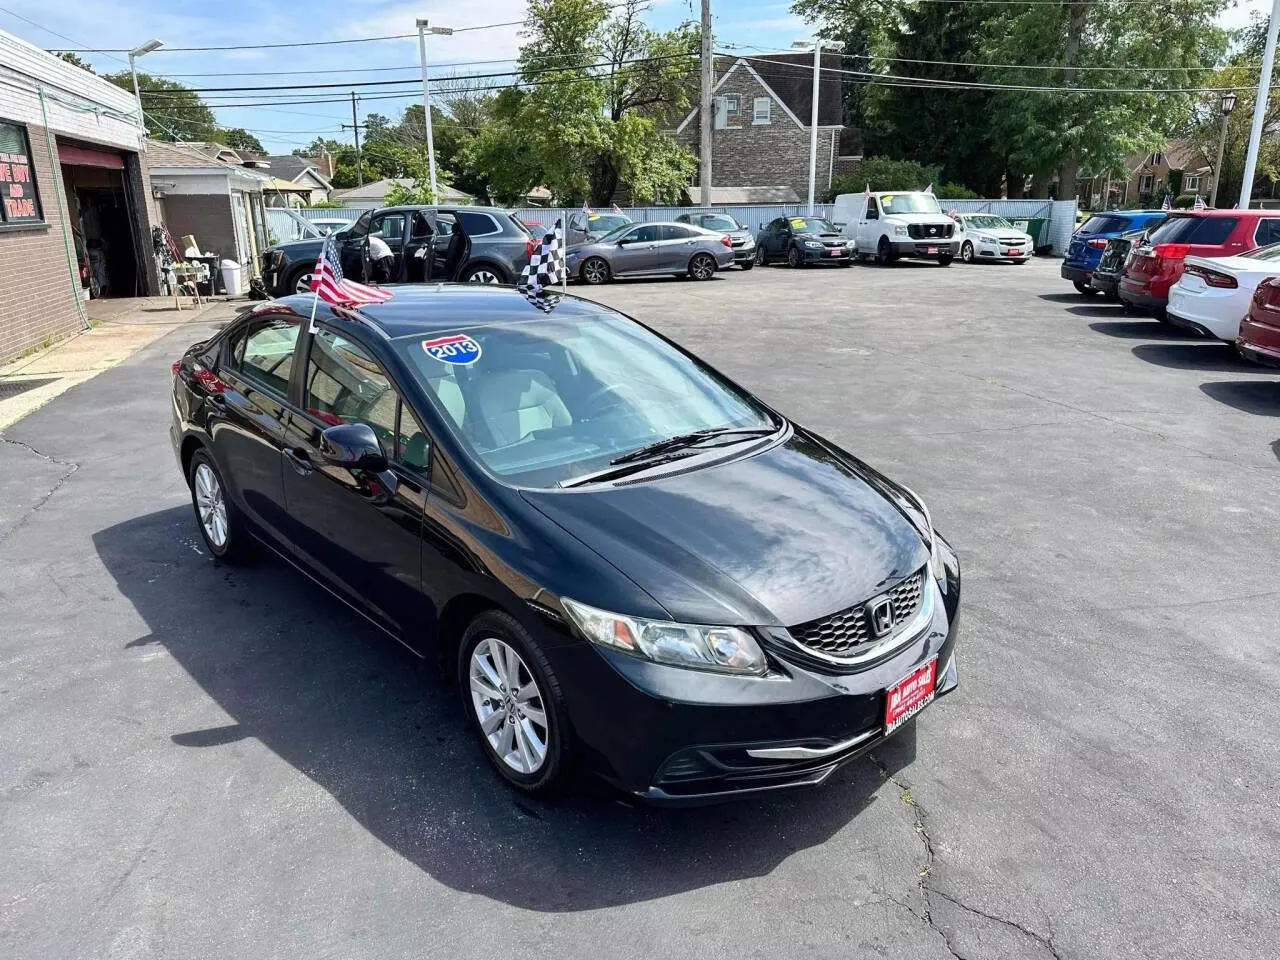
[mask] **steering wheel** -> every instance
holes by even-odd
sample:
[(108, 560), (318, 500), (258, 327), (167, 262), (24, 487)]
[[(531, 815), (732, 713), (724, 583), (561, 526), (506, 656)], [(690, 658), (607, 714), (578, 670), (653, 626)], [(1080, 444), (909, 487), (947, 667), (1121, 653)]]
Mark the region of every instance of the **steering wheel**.
[(635, 391), (632, 385), (624, 383), (607, 384), (600, 387), (583, 400), (583, 407), (592, 412), (597, 402), (610, 395), (615, 396), (613, 401), (602, 406), (598, 412), (606, 410), (624, 400), (624, 392), (629, 392), (634, 396)]

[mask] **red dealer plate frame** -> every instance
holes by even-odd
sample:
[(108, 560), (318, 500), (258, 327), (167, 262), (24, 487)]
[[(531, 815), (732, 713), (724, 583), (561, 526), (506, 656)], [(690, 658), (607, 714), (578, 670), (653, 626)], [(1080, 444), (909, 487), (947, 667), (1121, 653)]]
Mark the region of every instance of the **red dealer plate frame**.
[(938, 254), (938, 247), (934, 246), (930, 246), (926, 249), (928, 254)]
[(934, 699), (936, 688), (937, 659), (936, 654), (886, 690), (885, 699), (885, 735), (890, 734), (930, 703)]

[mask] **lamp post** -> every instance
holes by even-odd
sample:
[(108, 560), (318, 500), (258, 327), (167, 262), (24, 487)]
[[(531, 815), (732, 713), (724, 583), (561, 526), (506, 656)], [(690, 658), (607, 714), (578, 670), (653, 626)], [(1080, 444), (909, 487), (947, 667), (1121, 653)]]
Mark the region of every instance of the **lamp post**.
[(429, 170), (429, 183), (434, 202), (438, 204), (439, 198), (437, 191), (436, 169), (434, 151), (426, 54), (425, 37), (428, 33), (435, 35), (452, 35), (454, 29), (445, 27), (432, 27), (426, 19), (416, 19), (416, 25), (418, 30), (421, 66), (423, 99)]
[(1221, 131), (1216, 164), (1214, 168), (1214, 179), (1209, 199), (1209, 207), (1215, 207), (1224, 156), (1225, 142), (1227, 133), (1228, 119), (1236, 104), (1237, 96), (1234, 92), (1229, 91), (1222, 96), (1220, 102), (1221, 120)]
[(1273, 0), (1254, 108), (1240, 197), (1239, 208), (1248, 209), (1250, 204), (1258, 152), (1263, 131), (1266, 108), (1269, 95), (1278, 31), (1280, 27), (1280, 0)]
[(163, 40), (153, 39), (130, 51), (128, 55), (133, 87), (138, 107), (138, 124), (139, 130), (145, 137), (145, 128), (143, 107), (141, 101), (135, 61), (137, 57), (143, 56), (164, 46)]
[(812, 41), (801, 40), (793, 41), (793, 48), (806, 49), (812, 44), (814, 51), (814, 60), (812, 86), (812, 97), (808, 194), (808, 214), (812, 217), (815, 213), (815, 192), (817, 141), (817, 131), (819, 111), (819, 98), (820, 62), (821, 51), (825, 47), (829, 48), (838, 46), (838, 44), (815, 37)]

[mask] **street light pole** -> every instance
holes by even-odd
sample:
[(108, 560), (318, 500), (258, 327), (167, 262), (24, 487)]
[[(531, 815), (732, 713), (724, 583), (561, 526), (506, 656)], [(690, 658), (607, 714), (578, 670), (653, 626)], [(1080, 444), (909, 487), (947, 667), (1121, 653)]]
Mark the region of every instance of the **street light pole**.
[(438, 27), (430, 27), (427, 19), (416, 19), (419, 39), (423, 100), (429, 171), (429, 183), (434, 203), (439, 203), (434, 152), (432, 120), (431, 114), (425, 39), (427, 32), (436, 35), (452, 35), (452, 28)]
[(145, 136), (144, 110), (142, 104), (135, 62), (136, 58), (147, 54), (163, 47), (163, 40), (153, 39), (130, 51), (128, 55), (133, 88), (138, 109), (138, 129)]
[[(813, 41), (814, 53), (810, 142), (810, 155), (808, 189), (808, 216), (815, 216), (816, 157), (817, 153), (817, 131), (819, 114), (820, 58), (824, 44), (821, 38), (815, 37)], [(793, 41), (793, 48), (803, 48), (808, 45), (806, 41)]]
[(1235, 92), (1228, 92), (1220, 99), (1220, 107), (1222, 119), (1219, 145), (1217, 153), (1217, 160), (1214, 169), (1214, 179), (1209, 199), (1209, 207), (1215, 207), (1221, 175), (1229, 117), (1234, 108), (1237, 98)]
[(1239, 204), (1239, 209), (1248, 209), (1251, 198), (1253, 182), (1269, 92), (1277, 38), (1277, 30), (1280, 25), (1280, 0), (1273, 0), (1259, 82), (1254, 106), (1254, 110)]

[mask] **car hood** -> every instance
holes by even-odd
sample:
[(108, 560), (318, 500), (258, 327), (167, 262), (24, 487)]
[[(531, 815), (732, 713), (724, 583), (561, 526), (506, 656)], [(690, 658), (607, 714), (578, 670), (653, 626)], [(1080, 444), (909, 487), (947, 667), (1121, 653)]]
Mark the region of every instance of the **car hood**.
[(278, 243), (268, 248), (265, 252), (270, 253), (276, 251), (283, 251), (289, 259), (299, 259), (307, 257), (314, 259), (318, 257), (324, 242), (324, 238), (304, 238), (302, 239)]
[(983, 228), (966, 230), (969, 236), (977, 238), (1002, 242), (1013, 242), (1024, 243), (1030, 241), (1030, 236), (1023, 232), (1006, 228)]
[(675, 620), (697, 623), (792, 626), (845, 609), (923, 566), (928, 552), (914, 526), (861, 474), (855, 461), (798, 428), (787, 440), (757, 454), (690, 472), (630, 485), (559, 491), (522, 491), (530, 503), (608, 561), (658, 601)]
[(952, 219), (941, 213), (912, 212), (914, 213), (893, 213), (884, 215), (885, 220), (906, 224), (914, 223), (946, 225), (954, 223)]
[(808, 240), (821, 240), (844, 239), (844, 235), (838, 232), (820, 231), (805, 231), (801, 232), (796, 232), (792, 235), (797, 239)]

